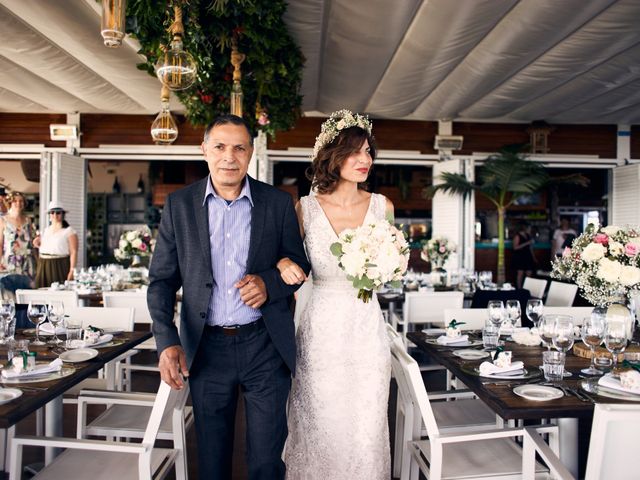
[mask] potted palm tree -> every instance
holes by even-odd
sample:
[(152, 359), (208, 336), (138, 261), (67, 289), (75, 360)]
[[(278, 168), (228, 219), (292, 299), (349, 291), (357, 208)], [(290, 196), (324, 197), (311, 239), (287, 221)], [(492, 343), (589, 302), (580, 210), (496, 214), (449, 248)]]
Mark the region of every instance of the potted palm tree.
[(498, 283), (503, 283), (505, 279), (505, 263), (504, 258), (505, 236), (505, 221), (507, 209), (521, 197), (537, 192), (552, 183), (571, 183), (584, 186), (588, 185), (588, 179), (582, 175), (577, 174), (551, 178), (542, 163), (530, 160), (522, 151), (523, 146), (505, 146), (497, 153), (489, 156), (478, 170), (476, 182), (471, 182), (462, 174), (448, 172), (441, 174), (440, 179), (443, 182), (427, 188), (427, 195), (432, 196), (438, 191), (466, 196), (476, 192), (488, 199), (497, 208), (498, 222), (498, 244), (497, 277)]

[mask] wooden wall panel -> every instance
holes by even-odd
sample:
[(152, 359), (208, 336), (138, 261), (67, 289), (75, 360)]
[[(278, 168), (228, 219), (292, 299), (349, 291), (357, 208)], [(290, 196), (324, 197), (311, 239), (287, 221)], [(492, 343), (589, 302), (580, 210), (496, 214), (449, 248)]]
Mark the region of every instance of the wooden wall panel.
[(454, 122), (452, 131), (454, 135), (464, 135), (463, 149), (457, 153), (468, 155), (477, 152), (494, 152), (506, 145), (515, 144), (528, 143), (529, 137), (526, 131), (527, 125), (523, 124), (506, 124)]
[[(150, 133), (150, 127), (156, 115), (133, 115), (91, 114), (86, 114), (81, 116), (81, 129), (83, 133), (82, 142), (83, 147), (95, 148), (102, 144), (135, 145), (153, 145)], [(201, 145), (204, 127), (194, 127), (181, 116), (175, 116), (179, 131), (178, 138), (172, 145)]]
[(66, 123), (66, 114), (36, 114), (0, 113), (0, 143), (11, 144), (43, 144), (48, 147), (65, 147), (66, 142), (62, 141), (52, 141), (50, 138), (49, 124), (62, 124)]

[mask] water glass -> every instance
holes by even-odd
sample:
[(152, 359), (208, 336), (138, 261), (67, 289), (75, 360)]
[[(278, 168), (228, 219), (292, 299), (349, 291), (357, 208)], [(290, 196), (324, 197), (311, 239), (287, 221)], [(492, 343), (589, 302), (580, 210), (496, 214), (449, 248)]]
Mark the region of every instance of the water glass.
[(542, 341), (543, 345), (547, 347), (547, 350), (550, 350), (553, 340), (556, 319), (557, 315), (544, 315), (539, 322), (538, 327), (538, 332)]
[(528, 319), (532, 322), (533, 326), (538, 327), (539, 322), (542, 317), (544, 309), (543, 301), (540, 299), (528, 299), (526, 307), (526, 315)]
[(485, 350), (494, 350), (498, 347), (499, 333), (499, 327), (494, 325), (486, 325), (483, 330), (482, 335), (483, 345)]
[(562, 380), (563, 378), (566, 355), (564, 352), (554, 351), (545, 351), (543, 354), (543, 371), (545, 379), (550, 382), (557, 382)]
[(21, 339), (23, 340), (15, 340), (7, 341), (7, 359), (10, 363), (14, 356), (21, 355), (23, 352), (27, 354), (29, 353), (29, 340)]
[(595, 365), (595, 348), (601, 344), (604, 338), (605, 322), (604, 317), (596, 312), (584, 319), (581, 331), (581, 336), (583, 343), (589, 347), (591, 352), (590, 353), (591, 358), (590, 367), (581, 370), (581, 373), (588, 375), (601, 375), (602, 371), (597, 369)]
[[(6, 338), (6, 333), (7, 325), (13, 324), (13, 334), (15, 332), (15, 304), (13, 300), (2, 300), (0, 303), (0, 343), (5, 343), (7, 339)], [(11, 338), (13, 340), (13, 335), (12, 333)]]
[(82, 329), (82, 320), (68, 317), (65, 321), (66, 333), (66, 342), (65, 344), (66, 348), (76, 348), (78, 344), (81, 339)]
[(57, 328), (64, 318), (64, 305), (62, 301), (51, 301), (48, 306), (49, 320), (53, 327), (54, 333), (53, 338), (47, 343), (53, 345), (57, 345), (64, 342), (58, 338), (57, 333)]

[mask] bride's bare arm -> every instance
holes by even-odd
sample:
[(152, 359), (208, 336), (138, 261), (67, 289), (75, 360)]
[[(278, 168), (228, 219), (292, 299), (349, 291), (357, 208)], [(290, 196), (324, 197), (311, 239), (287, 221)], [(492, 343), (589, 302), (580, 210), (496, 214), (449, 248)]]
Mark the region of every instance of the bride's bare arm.
[(394, 214), (394, 206), (392, 202), (387, 198), (386, 197), (386, 202), (385, 215), (386, 219), (392, 223), (394, 222), (395, 215)]
[[(288, 258), (283, 258), (277, 263), (277, 267), (280, 272), (281, 277), (286, 284), (291, 285), (299, 284), (306, 280), (307, 277), (303, 270), (294, 262)], [(302, 208), (300, 202), (296, 202), (295, 209), (297, 215), (300, 228), (301, 237), (304, 239), (304, 232)]]

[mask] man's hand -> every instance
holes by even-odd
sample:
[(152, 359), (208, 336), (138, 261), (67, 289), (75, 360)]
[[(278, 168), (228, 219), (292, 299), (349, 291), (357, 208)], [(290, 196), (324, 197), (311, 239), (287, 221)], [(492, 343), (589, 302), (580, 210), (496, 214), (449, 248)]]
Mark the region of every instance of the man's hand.
[(239, 289), (240, 295), (243, 302), (247, 305), (256, 309), (262, 306), (267, 301), (267, 293), (266, 286), (261, 277), (257, 275), (249, 274), (244, 277), (238, 282), (234, 286)]
[(159, 367), (162, 380), (166, 382), (172, 389), (180, 390), (184, 387), (184, 383), (182, 377), (188, 377), (189, 375), (186, 362), (186, 357), (184, 351), (181, 346), (175, 345), (166, 348), (161, 352), (159, 362)]

